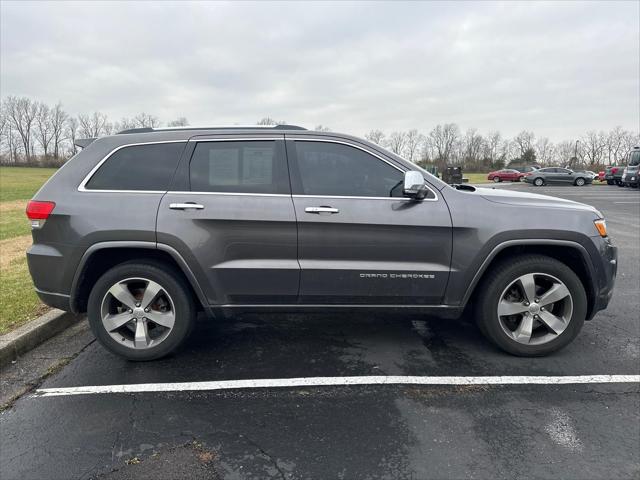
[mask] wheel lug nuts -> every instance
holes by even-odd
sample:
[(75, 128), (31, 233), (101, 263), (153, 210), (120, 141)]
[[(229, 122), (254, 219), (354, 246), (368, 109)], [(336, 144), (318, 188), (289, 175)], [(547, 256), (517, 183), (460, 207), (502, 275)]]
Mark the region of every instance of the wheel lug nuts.
[(148, 313), (149, 312), (149, 308), (145, 308), (144, 311)]
[(130, 309), (129, 308), (128, 313), (133, 313), (133, 311), (134, 310)]
[(136, 307), (140, 307), (141, 304), (140, 303), (136, 303)]

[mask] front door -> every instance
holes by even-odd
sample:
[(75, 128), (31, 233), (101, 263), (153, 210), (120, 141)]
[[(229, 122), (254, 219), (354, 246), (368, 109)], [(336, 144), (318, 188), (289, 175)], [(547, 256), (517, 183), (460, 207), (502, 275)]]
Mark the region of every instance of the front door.
[(440, 303), (448, 280), (451, 255), (451, 222), (448, 207), (433, 187), (424, 201), (413, 201), (402, 196), (403, 167), (360, 143), (300, 135), (291, 140), (288, 134), (287, 147), (298, 227), (298, 257), (301, 269), (300, 302), (307, 304), (427, 305)]
[(181, 162), (177, 178), (178, 185), (164, 196), (159, 207), (157, 226), (157, 238), (159, 243), (170, 245), (181, 254), (199, 279), (210, 304), (237, 304), (294, 303), (297, 298), (299, 283), (299, 267), (297, 259), (297, 229), (290, 188), (283, 135), (269, 135), (268, 137), (233, 139), (191, 139), (187, 155)]

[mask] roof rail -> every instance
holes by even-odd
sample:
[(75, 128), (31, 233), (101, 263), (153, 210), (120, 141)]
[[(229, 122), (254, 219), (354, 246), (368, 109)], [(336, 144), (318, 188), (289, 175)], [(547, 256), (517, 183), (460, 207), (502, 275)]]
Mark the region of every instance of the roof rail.
[(263, 129), (286, 130), (308, 130), (305, 128), (297, 125), (282, 124), (278, 125), (223, 125), (203, 127), (196, 126), (174, 127), (166, 127), (156, 128), (148, 127), (127, 129), (116, 133), (118, 134), (123, 134), (146, 133), (157, 131), (170, 131), (193, 130), (230, 130)]

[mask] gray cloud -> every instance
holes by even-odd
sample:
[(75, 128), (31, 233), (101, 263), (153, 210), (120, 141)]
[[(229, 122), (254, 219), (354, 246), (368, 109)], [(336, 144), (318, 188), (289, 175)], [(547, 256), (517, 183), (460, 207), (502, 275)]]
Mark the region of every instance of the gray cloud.
[(251, 123), (266, 115), (309, 126), (322, 123), (340, 131), (361, 134), (372, 128), (387, 130), (417, 128), (426, 132), (438, 123), (456, 121), (464, 128), (475, 126), (482, 131), (497, 129), (510, 136), (525, 128), (558, 140), (617, 125), (637, 131), (640, 127), (639, 2), (567, 3), (286, 3), (51, 3), (1, 2), (0, 87), (2, 95), (24, 95), (50, 102), (62, 101), (69, 112), (103, 111), (115, 120), (144, 110), (167, 120), (184, 115), (194, 124)]

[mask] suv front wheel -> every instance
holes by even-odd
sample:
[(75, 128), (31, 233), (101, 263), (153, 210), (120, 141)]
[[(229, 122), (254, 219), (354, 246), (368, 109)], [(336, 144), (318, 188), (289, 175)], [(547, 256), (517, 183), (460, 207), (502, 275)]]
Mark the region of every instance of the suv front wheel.
[(522, 256), (511, 263), (501, 263), (484, 279), (479, 291), (476, 318), (479, 328), (487, 338), (500, 348), (512, 354), (520, 356), (543, 356), (558, 350), (570, 343), (577, 335), (585, 320), (587, 308), (587, 299), (584, 287), (578, 277), (568, 266), (550, 257), (534, 255)]
[(195, 309), (189, 288), (181, 275), (168, 266), (153, 262), (127, 262), (112, 268), (100, 277), (90, 293), (87, 311), (90, 325), (95, 336), (110, 351), (130, 360), (141, 361), (152, 360), (165, 356), (177, 348), (187, 337), (195, 321)]

